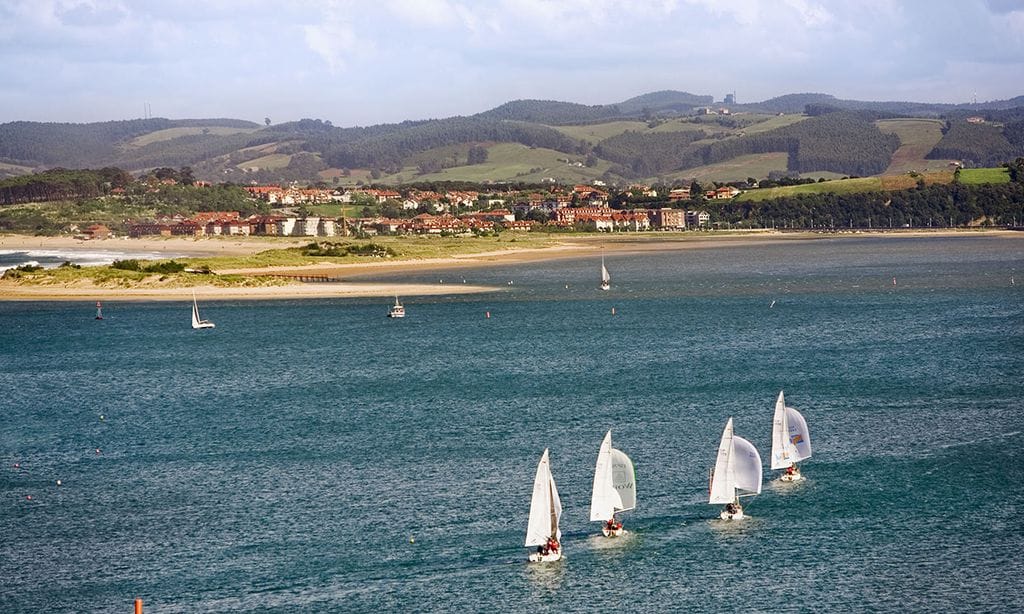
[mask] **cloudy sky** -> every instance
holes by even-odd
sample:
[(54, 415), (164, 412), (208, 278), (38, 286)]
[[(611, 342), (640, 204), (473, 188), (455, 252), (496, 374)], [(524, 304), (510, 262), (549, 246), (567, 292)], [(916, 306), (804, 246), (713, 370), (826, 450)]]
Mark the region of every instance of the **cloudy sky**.
[(311, 116), (347, 126), (475, 113), (517, 98), (551, 99), (593, 104), (616, 102), (649, 91), (672, 89), (721, 97), (735, 90), (739, 102), (757, 101), (788, 93), (819, 92), (855, 99), (963, 102), (1002, 99), (1024, 94), (1024, 0), (203, 0), (0, 0), (0, 122), (19, 120), (84, 122), (142, 117), (148, 102), (153, 116), (175, 118), (224, 117), (282, 122)]

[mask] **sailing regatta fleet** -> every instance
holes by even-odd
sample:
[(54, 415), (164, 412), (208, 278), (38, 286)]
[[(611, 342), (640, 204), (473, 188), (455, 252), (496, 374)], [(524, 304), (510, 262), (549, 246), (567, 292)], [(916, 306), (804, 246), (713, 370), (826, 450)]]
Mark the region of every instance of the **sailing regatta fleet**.
[[(719, 516), (722, 520), (740, 520), (745, 518), (740, 499), (761, 493), (763, 471), (761, 458), (755, 446), (748, 440), (735, 434), (732, 417), (727, 420), (720, 442), (714, 466), (709, 477), (709, 504), (724, 505)], [(602, 534), (610, 539), (627, 533), (616, 514), (634, 509), (636, 505), (636, 477), (632, 460), (623, 452), (613, 447), (610, 429), (601, 443), (595, 468), (590, 514), (590, 521), (602, 521)], [(564, 558), (559, 525), (562, 514), (562, 507), (550, 467), (549, 450), (545, 449), (539, 463), (535, 477), (525, 546), (538, 548), (529, 557), (530, 562), (554, 562)], [(795, 482), (804, 479), (796, 464), (812, 456), (808, 425), (799, 411), (785, 405), (784, 394), (780, 391), (776, 404), (772, 428), (771, 470), (785, 469), (779, 480), (783, 482)]]

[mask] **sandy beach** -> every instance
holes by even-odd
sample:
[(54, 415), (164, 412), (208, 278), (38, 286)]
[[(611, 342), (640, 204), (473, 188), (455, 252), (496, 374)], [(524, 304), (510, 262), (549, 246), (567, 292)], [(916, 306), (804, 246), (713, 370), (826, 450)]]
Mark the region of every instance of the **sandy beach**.
[[(336, 264), (217, 270), (222, 274), (280, 274), (299, 273), (323, 275), (344, 280), (330, 283), (294, 283), (264, 287), (195, 286), (196, 295), (203, 299), (239, 300), (436, 295), (502, 291), (502, 287), (446, 283), (418, 284), (357, 281), (360, 276), (396, 274), (414, 271), (433, 271), (589, 257), (604, 253), (624, 254), (759, 245), (776, 242), (803, 242), (872, 236), (896, 239), (915, 237), (996, 236), (1011, 240), (1024, 240), (1024, 233), (1001, 230), (915, 230), (870, 233), (752, 232), (737, 233), (721, 232), (673, 234), (659, 233), (600, 235), (568, 235), (560, 238), (549, 247), (512, 249), (425, 259)], [(265, 250), (305, 245), (310, 239), (283, 239), (259, 237), (186, 239), (178, 238), (115, 239), (87, 241), (65, 237), (40, 237), (17, 235), (0, 235), (0, 250), (57, 249), (95, 250), (121, 250), (131, 252), (152, 252), (197, 256), (254, 254)], [(59, 286), (19, 284), (9, 280), (0, 280), (0, 300), (57, 301), (96, 300), (125, 300), (142, 301), (181, 300), (193, 289), (175, 288), (114, 288), (80, 284)]]

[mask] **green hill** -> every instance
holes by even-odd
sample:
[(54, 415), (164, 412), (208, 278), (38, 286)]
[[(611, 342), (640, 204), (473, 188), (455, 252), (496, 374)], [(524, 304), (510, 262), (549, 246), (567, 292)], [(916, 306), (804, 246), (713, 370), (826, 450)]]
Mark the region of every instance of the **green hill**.
[[(418, 176), (512, 181), (519, 178), (585, 181), (600, 178), (610, 182), (703, 179), (722, 181), (764, 178), (766, 173), (798, 173), (813, 176), (873, 175), (944, 169), (950, 160), (965, 160), (971, 165), (995, 166), (1024, 152), (1024, 97), (975, 105), (850, 101), (819, 93), (789, 94), (760, 102), (723, 105), (710, 96), (666, 89), (599, 106), (537, 99), (512, 101), (476, 115), (342, 128), (314, 118), (266, 126), (234, 119), (144, 119), (80, 124), (13, 122), (0, 125), (0, 179), (50, 168), (100, 168), (109, 166), (137, 172), (160, 167), (191, 167), (198, 179), (239, 182), (414, 180)], [(470, 164), (469, 149), (486, 150), (488, 159)]]

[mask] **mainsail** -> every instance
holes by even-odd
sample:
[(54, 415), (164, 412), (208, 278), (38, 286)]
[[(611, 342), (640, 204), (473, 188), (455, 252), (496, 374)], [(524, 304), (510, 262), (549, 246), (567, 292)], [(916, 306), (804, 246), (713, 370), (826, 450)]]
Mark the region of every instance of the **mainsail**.
[(733, 475), (732, 457), (733, 445), (733, 419), (729, 418), (721, 438), (710, 487), (709, 504), (725, 504), (733, 502), (735, 498), (735, 479)]
[(761, 492), (762, 475), (761, 460), (759, 454), (752, 444), (744, 438), (734, 435), (732, 418), (730, 418), (723, 432), (710, 489), (709, 504), (723, 504), (732, 503), (737, 497), (755, 495)]
[(561, 534), (559, 524), (562, 508), (556, 486), (550, 471), (549, 456), (548, 449), (545, 449), (538, 466), (534, 482), (529, 519), (525, 544), (526, 547), (544, 545), (553, 534), (557, 540), (561, 541)]
[(590, 516), (591, 521), (605, 521), (611, 519), (615, 513), (636, 508), (636, 493), (635, 474), (632, 461), (625, 453), (612, 447), (611, 438), (611, 431), (608, 431), (603, 441), (599, 452), (595, 469)]

